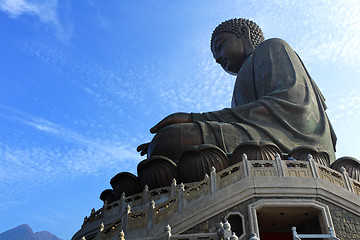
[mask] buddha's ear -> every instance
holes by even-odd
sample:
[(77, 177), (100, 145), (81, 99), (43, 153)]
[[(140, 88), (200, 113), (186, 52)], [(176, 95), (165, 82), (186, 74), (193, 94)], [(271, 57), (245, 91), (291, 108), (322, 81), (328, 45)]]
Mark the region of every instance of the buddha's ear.
[(250, 45), (250, 47), (254, 48), (254, 47), (251, 40), (250, 29), (246, 24), (244, 24), (239, 26), (238, 30), (241, 35), (241, 36), (246, 43)]

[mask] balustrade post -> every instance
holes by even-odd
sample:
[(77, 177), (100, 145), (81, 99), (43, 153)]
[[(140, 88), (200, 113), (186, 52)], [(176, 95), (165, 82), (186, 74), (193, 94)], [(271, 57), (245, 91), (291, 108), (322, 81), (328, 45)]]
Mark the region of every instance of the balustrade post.
[(319, 178), (319, 176), (318, 172), (317, 167), (313, 158), (311, 154), (308, 154), (307, 158), (309, 162), (310, 168), (314, 178)]
[(120, 205), (119, 210), (122, 211), (120, 212), (125, 211), (125, 206), (126, 208), (125, 203), (125, 194), (124, 191), (121, 195), (120, 200), (121, 207)]
[(279, 177), (283, 177), (285, 176), (283, 167), (282, 160), (279, 154), (277, 153), (276, 153), (275, 157), (276, 167), (277, 165), (277, 170)]
[(183, 209), (184, 201), (184, 194), (185, 188), (184, 190), (184, 185), (185, 184), (181, 183), (179, 188), (178, 190), (178, 194), (177, 198), (178, 202), (178, 211), (181, 211)]
[(101, 223), (100, 226), (99, 231), (97, 235), (97, 239), (99, 240), (103, 240), (103, 235), (104, 227), (104, 223)]
[(249, 164), (248, 159), (246, 154), (244, 153), (242, 156), (243, 169), (244, 173), (244, 177), (247, 178), (250, 176), (249, 168)]
[(248, 240), (260, 240), (257, 236), (257, 234), (256, 233), (252, 233), (250, 239)]
[(152, 201), (150, 202), (148, 211), (149, 215), (147, 226), (148, 231), (149, 230), (153, 227), (153, 223), (155, 222), (155, 213), (154, 215), (155, 204), (154, 200), (150, 200)]
[(119, 240), (125, 240), (125, 235), (122, 229), (119, 234)]
[(354, 192), (353, 186), (352, 186), (350, 178), (345, 168), (343, 167), (341, 167), (341, 172), (344, 178), (345, 183), (347, 188), (350, 192)]
[(125, 211), (125, 213), (122, 218), (122, 229), (125, 229), (126, 232), (127, 229), (128, 217), (130, 216), (127, 216), (131, 213), (131, 209), (130, 205), (127, 205)]
[(238, 237), (237, 237), (235, 232), (233, 232), (229, 239), (232, 240), (238, 240)]
[(102, 213), (105, 218), (107, 210), (108, 205), (107, 200), (105, 200), (104, 203), (102, 210)]
[(170, 192), (171, 198), (175, 196), (176, 194), (176, 189), (177, 183), (175, 177), (172, 181), (171, 188)]
[(216, 191), (216, 170), (214, 166), (212, 166), (210, 174), (210, 184), (211, 194), (215, 193)]
[(164, 240), (170, 240), (171, 236), (171, 226), (170, 228), (169, 224), (165, 227), (164, 236)]
[(226, 220), (223, 225), (223, 235), (224, 239), (226, 239), (230, 238), (232, 234), (231, 227), (230, 223)]
[(141, 202), (142, 200), (142, 205), (146, 205), (146, 204), (148, 201), (149, 192), (148, 194), (149, 189), (147, 185), (146, 184), (142, 193), (142, 197)]

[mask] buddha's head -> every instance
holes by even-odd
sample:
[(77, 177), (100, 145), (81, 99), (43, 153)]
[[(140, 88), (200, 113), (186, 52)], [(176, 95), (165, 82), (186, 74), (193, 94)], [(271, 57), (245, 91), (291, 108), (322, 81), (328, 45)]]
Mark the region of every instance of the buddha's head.
[(236, 75), (239, 71), (244, 62), (248, 57), (249, 55), (253, 53), (256, 46), (264, 40), (264, 37), (262, 31), (258, 25), (250, 20), (240, 18), (238, 19), (234, 19), (228, 20), (220, 24), (213, 32), (211, 40), (211, 49), (216, 62), (220, 64), (225, 71), (231, 74)]

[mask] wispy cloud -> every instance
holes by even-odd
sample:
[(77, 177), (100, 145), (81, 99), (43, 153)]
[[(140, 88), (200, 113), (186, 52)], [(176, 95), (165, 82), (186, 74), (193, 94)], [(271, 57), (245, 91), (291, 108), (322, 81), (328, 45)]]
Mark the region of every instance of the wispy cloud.
[(135, 151), (135, 146), (123, 142), (99, 139), (93, 139), (87, 138), (76, 132), (44, 119), (14, 110), (10, 109), (5, 109), (13, 114), (7, 118), (30, 127), (37, 131), (49, 134), (60, 139), (60, 143), (57, 147), (41, 146), (34, 147), (26, 144), (23, 146), (15, 146), (0, 141), (0, 182), (4, 183), (22, 181), (22, 182), (41, 183), (51, 180), (67, 179), (79, 176), (92, 175), (96, 175), (113, 171), (134, 171), (133, 167), (139, 162), (140, 158), (139, 154)]
[(336, 2), (330, 0), (318, 1), (287, 1), (275, 0), (268, 4), (258, 4), (255, 0), (253, 8), (255, 14), (254, 18), (265, 31), (265, 37), (279, 37), (285, 39), (300, 55), (304, 62), (316, 66), (329, 62), (338, 64), (340, 66), (349, 66), (355, 68), (360, 71), (360, 7), (359, 1), (355, 0), (341, 1)]
[(57, 0), (11, 0), (2, 0), (0, 3), (0, 10), (8, 13), (11, 18), (16, 18), (22, 15), (32, 15), (38, 17), (40, 21), (48, 25), (53, 26), (55, 30), (55, 34), (61, 41), (66, 42), (70, 40), (72, 30), (72, 26), (68, 21), (66, 24), (61, 22), (57, 10), (58, 4)]

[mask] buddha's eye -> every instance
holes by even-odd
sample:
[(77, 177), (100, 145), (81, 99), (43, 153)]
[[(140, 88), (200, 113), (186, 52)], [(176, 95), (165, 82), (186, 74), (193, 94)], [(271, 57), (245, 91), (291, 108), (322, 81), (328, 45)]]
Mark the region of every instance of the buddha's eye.
[(217, 52), (220, 52), (226, 41), (226, 39), (221, 39), (221, 41), (220, 39), (216, 45), (216, 48)]

